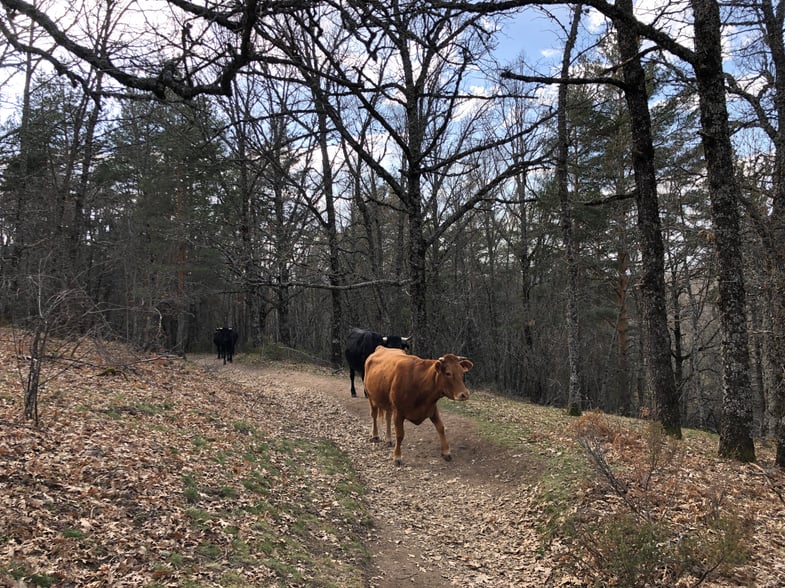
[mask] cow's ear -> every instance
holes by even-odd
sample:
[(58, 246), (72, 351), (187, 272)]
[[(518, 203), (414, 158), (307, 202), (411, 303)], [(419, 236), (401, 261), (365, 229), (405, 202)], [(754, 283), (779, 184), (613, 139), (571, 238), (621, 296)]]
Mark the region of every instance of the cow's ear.
[(464, 358), (461, 358), (460, 363), (460, 364), (463, 368), (464, 372), (468, 372), (473, 366), (474, 365), (472, 361), (468, 359)]
[(437, 361), (435, 365), (437, 371), (442, 372), (445, 370), (444, 357), (440, 357)]

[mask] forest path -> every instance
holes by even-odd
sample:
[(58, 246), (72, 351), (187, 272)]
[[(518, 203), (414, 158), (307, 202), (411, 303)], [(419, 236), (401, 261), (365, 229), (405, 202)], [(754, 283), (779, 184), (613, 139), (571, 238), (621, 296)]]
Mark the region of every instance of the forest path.
[(453, 456), (451, 463), (440, 458), (437, 432), (428, 420), (418, 427), (406, 421), (402, 467), (393, 466), (391, 451), (384, 443), (370, 444), (370, 420), (368, 404), (359, 385), (357, 398), (350, 397), (348, 376), (279, 364), (249, 366), (239, 363), (223, 365), (213, 358), (204, 357), (194, 360), (220, 377), (259, 394), (259, 416), (269, 428), (294, 431), (307, 438), (329, 439), (348, 455), (367, 492), (367, 499), (374, 524), (367, 546), (372, 558), (367, 585), (374, 588), (397, 588), (401, 586), (517, 586), (578, 586), (544, 554), (535, 527), (537, 516), (533, 499), (541, 472), (534, 461), (484, 441), (468, 419), (441, 410)]

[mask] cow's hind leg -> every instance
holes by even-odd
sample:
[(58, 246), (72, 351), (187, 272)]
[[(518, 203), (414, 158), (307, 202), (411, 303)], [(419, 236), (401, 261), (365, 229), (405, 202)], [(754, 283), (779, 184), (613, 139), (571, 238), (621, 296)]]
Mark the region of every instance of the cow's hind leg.
[(437, 408), (435, 407), (434, 413), (430, 418), (434, 425), (439, 435), (441, 448), (441, 455), (446, 461), (450, 461), (451, 459), (450, 449), (447, 441), (444, 426)]
[(387, 445), (391, 448), (394, 444), (392, 435), (391, 430), (392, 410), (388, 408), (385, 414), (386, 422), (386, 433)]
[(370, 409), (370, 414), (372, 421), (371, 437), (370, 438), (371, 442), (376, 443), (380, 441), (378, 433), (377, 422), (378, 410), (378, 406), (370, 402), (369, 401)]
[(401, 447), (404, 436), (404, 419), (396, 413), (395, 416), (395, 420), (396, 440), (393, 455), (393, 460), (395, 465), (399, 467), (402, 463), (401, 452)]
[(354, 369), (350, 367), (350, 373), (351, 391), (351, 395), (352, 397), (356, 397), (357, 395), (354, 382), (355, 373)]

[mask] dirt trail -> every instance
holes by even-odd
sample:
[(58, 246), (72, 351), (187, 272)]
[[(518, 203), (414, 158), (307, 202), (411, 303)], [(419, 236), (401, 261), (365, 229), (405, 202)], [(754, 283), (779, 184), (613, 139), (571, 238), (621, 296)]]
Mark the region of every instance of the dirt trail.
[(350, 398), (348, 376), (278, 366), (250, 367), (237, 364), (224, 366), (206, 357), (198, 362), (230, 381), (259, 392), (259, 410), (271, 428), (284, 427), (318, 438), (328, 438), (350, 455), (355, 469), (367, 487), (369, 502), (375, 524), (368, 542), (373, 561), (367, 585), (374, 588), (397, 588), (403, 586), (521, 586), (575, 586), (542, 554), (534, 528), (533, 498), (537, 476), (524, 456), (513, 454), (481, 440), (470, 421), (442, 411), (453, 460), (446, 463), (439, 455), (438, 435), (429, 420), (418, 426), (406, 422), (402, 467), (394, 467), (390, 449), (383, 443), (369, 443), (370, 421), (367, 402), (359, 388), (357, 398)]

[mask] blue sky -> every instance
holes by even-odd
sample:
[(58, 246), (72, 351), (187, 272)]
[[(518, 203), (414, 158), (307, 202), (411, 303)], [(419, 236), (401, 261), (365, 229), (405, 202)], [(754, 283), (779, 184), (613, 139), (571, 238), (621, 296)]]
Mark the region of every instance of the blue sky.
[[(521, 56), (532, 66), (539, 64), (552, 63), (554, 59), (558, 62), (561, 58), (561, 49), (563, 45), (564, 33), (559, 29), (560, 25), (550, 16), (541, 10), (531, 8), (523, 11), (502, 21), (502, 30), (498, 35), (499, 46), (495, 53), (498, 59), (504, 63), (509, 63)], [(563, 7), (551, 7), (552, 14), (558, 15), (565, 20), (569, 18), (568, 11)], [(568, 26), (568, 22), (562, 22), (560, 26)]]

